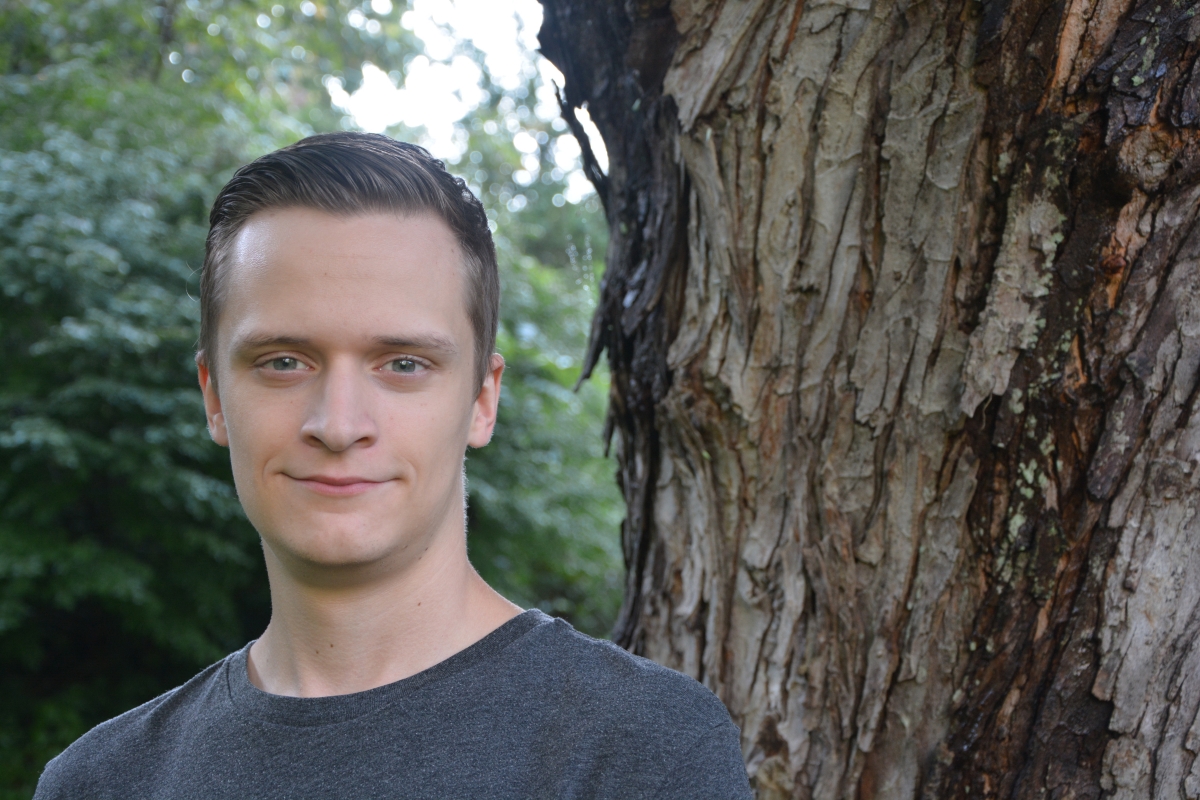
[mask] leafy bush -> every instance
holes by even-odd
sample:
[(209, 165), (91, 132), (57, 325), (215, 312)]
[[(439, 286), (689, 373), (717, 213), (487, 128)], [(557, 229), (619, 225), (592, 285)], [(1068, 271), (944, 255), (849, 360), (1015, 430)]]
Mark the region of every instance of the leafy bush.
[[(0, 698), (0, 797), (28, 797), (44, 762), (88, 728), (176, 685), (262, 631), (270, 612), (257, 535), (246, 521), (232, 489), (227, 454), (208, 439), (192, 358), (198, 327), (196, 267), (201, 263), (208, 205), (235, 165), (306, 134), (345, 124), (324, 93), (322, 78), (336, 74), (352, 91), (366, 60), (399, 72), (420, 43), (397, 24), (402, 7), (381, 16), (375, 34), (348, 22), (351, 13), (374, 13), (348, 1), (280, 4), (263, 28), (261, 4), (226, 0), (150, 5), (130, 0), (40, 1), (0, 6), (0, 295)], [(508, 94), (488, 84), (491, 97), (468, 121), (469, 171), (497, 225), (504, 300), (499, 346), (508, 363), (498, 433), (489, 447), (469, 453), (471, 555), (483, 575), (512, 599), (566, 616), (589, 633), (606, 633), (619, 604), (619, 499), (599, 440), (605, 389), (603, 378), (572, 392), (594, 299), (595, 254), (603, 250), (604, 227), (596, 206), (551, 203), (563, 187), (542, 149), (543, 179), (533, 186), (516, 184), (512, 176), (531, 155), (514, 149), (510, 124), (536, 87)], [(559, 132), (525, 110), (519, 126), (545, 143)]]

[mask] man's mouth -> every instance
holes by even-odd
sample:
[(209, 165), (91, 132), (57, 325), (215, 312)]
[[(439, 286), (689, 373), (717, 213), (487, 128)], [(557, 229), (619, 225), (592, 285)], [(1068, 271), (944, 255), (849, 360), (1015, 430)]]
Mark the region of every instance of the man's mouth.
[(307, 475), (302, 477), (288, 476), (305, 488), (315, 493), (332, 497), (343, 497), (360, 495), (390, 482), (356, 476)]

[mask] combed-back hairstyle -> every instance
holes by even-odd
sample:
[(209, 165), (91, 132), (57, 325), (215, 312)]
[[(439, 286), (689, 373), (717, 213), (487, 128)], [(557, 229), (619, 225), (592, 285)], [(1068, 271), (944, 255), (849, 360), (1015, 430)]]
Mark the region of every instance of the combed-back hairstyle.
[(377, 134), (342, 132), (312, 136), (259, 158), (237, 170), (213, 202), (200, 287), (201, 323), (197, 360), (207, 362), (215, 377), (216, 335), (224, 297), (224, 278), (233, 242), (251, 215), (267, 209), (308, 208), (345, 216), (378, 212), (402, 214), (434, 213), (451, 229), (461, 251), (466, 285), (466, 304), (474, 335), (474, 363), (478, 386), (482, 385), (495, 344), (499, 307), (499, 281), (493, 240), (484, 208), (462, 179), (451, 176), (442, 162), (420, 147)]

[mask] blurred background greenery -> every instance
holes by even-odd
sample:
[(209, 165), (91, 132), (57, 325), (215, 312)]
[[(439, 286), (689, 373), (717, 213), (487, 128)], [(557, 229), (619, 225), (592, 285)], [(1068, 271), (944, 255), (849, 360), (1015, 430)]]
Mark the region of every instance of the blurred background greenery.
[[(600, 437), (607, 384), (603, 374), (573, 393), (607, 239), (599, 203), (584, 190), (574, 159), (579, 150), (548, 102), (547, 67), (537, 64), (528, 29), (513, 44), (522, 60), (497, 78), (494, 56), (441, 22), (448, 0), (414, 8), (388, 0), (255, 3), (238, 0), (0, 0), (0, 538), (0, 798), (29, 797), (43, 764), (89, 727), (169, 689), (260, 633), (270, 612), (259, 545), (231, 490), (227, 454), (208, 440), (192, 360), (198, 320), (196, 297), (209, 202), (238, 164), (311, 133), (366, 124), (406, 140), (425, 142), (482, 196), (495, 225), (504, 289), (499, 349), (508, 362), (497, 437), (468, 458), (471, 559), (490, 582), (519, 604), (544, 608), (594, 635), (606, 635), (620, 603), (619, 499)], [(450, 73), (470, 78), (439, 105), (437, 84), (425, 83), (425, 104), (442, 115), (423, 128), (417, 91), (402, 93), (410, 76)]]

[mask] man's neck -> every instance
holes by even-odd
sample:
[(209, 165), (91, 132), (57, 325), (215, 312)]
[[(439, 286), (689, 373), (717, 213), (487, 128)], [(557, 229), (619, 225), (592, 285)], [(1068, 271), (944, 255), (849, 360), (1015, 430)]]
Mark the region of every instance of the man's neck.
[(464, 536), (444, 536), (429, 548), (419, 561), (394, 575), (333, 586), (317, 586), (297, 579), (271, 551), (265, 546), (272, 598), (272, 618), (265, 633), (252, 645), (248, 662), (250, 682), (271, 694), (300, 697), (340, 695), (363, 691), (403, 679), (423, 671), (476, 642), (522, 611), (488, 586), (468, 562)]

